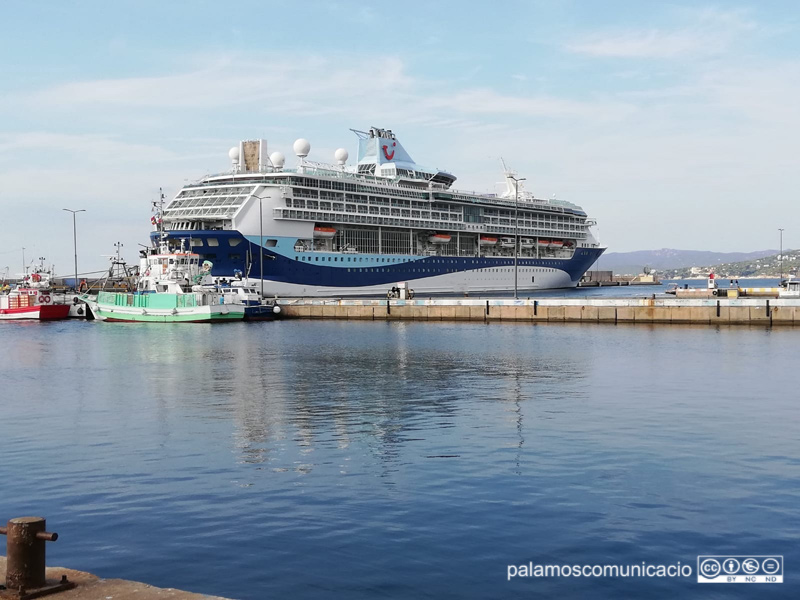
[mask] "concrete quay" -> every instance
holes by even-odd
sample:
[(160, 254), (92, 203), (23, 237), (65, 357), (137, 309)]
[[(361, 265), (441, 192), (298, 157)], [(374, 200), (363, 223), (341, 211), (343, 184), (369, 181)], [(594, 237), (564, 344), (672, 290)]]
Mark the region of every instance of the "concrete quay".
[(405, 300), (331, 299), (278, 299), (282, 318), (377, 320), (509, 322), (695, 324), (800, 325), (800, 299), (726, 298), (678, 299), (652, 296), (637, 298), (582, 298), (578, 299), (556, 298), (537, 299), (469, 298), (433, 298)]
[[(44, 597), (56, 600), (210, 600), (227, 600), (223, 598), (171, 589), (158, 588), (142, 583), (116, 579), (101, 579), (88, 573), (57, 567), (46, 568), (46, 576), (48, 580), (60, 580), (62, 575), (66, 575), (70, 581), (76, 584), (75, 588)], [(0, 555), (0, 583), (6, 580), (6, 557)], [(10, 591), (1, 591), (0, 598), (16, 598), (17, 594)], [(202, 587), (202, 577), (198, 581), (198, 587)]]

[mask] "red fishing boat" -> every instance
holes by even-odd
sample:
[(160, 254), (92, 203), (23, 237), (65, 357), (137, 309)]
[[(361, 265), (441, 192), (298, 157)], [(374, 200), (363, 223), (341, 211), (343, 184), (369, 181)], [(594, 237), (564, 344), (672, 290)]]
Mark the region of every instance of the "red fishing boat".
[(18, 287), (13, 289), (8, 293), (0, 296), (0, 321), (9, 320), (53, 320), (64, 319), (68, 317), (70, 309), (69, 304), (52, 304), (52, 294), (45, 290), (23, 287)]

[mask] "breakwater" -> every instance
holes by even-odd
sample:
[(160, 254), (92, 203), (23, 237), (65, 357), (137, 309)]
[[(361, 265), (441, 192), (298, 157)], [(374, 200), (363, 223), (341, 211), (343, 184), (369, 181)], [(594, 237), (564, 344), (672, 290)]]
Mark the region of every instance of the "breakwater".
[(621, 298), (575, 299), (557, 298), (537, 299), (435, 298), (404, 300), (333, 299), (283, 299), (278, 301), (284, 318), (383, 320), (420, 320), (536, 322), (633, 323), (691, 324), (725, 324), (800, 325), (800, 301), (796, 299), (739, 298), (733, 299), (685, 299), (648, 297), (644, 298)]

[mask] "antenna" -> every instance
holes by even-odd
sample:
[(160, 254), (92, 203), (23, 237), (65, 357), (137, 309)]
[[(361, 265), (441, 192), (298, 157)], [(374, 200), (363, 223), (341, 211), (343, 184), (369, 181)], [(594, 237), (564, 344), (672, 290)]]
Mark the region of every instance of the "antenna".
[(165, 196), (161, 187), (159, 189), (159, 197), (160, 195), (159, 203), (158, 218), (157, 220), (159, 233), (162, 240), (164, 239), (163, 221), (164, 207), (164, 202)]
[(368, 139), (370, 136), (369, 132), (366, 132), (354, 129), (349, 129), (360, 139)]

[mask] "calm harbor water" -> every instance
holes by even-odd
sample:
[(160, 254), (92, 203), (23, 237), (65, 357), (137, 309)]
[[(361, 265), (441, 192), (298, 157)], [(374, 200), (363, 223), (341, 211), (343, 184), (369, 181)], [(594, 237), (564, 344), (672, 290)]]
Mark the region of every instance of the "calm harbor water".
[[(800, 332), (791, 328), (520, 324), (285, 321), (274, 323), (182, 326), (120, 325), (87, 322), (9, 323), (0, 328), (4, 358), (0, 366), (0, 517), (42, 514), (62, 539), (48, 547), (48, 562), (122, 578), (236, 598), (618, 598), (798, 597), (800, 520), (800, 421), (795, 367)], [(785, 554), (787, 584), (757, 587), (696, 584), (697, 554)], [(672, 579), (506, 579), (507, 566), (540, 564), (691, 564), (693, 577)]]

